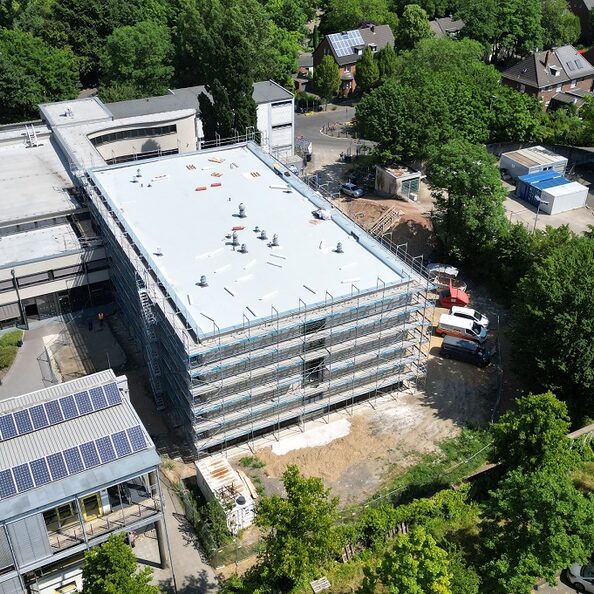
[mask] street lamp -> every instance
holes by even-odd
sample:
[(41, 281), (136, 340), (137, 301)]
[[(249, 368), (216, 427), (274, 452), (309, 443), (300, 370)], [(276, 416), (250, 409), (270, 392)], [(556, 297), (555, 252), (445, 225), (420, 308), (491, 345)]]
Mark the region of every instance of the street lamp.
[(548, 205), (549, 205), (549, 201), (544, 201), (539, 198), (536, 198), (537, 202), (537, 207), (534, 224), (533, 230), (533, 234), (536, 230), (536, 228), (538, 217), (539, 212), (541, 204)]

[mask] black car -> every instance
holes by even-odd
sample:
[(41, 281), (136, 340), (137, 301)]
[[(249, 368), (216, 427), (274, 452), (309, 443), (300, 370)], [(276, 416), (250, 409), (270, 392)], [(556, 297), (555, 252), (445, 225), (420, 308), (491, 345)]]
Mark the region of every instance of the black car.
[(449, 336), (445, 336), (440, 351), (440, 355), (445, 358), (450, 358), (465, 362), (471, 363), (481, 367), (485, 367), (491, 362), (492, 354), (489, 350), (473, 341)]

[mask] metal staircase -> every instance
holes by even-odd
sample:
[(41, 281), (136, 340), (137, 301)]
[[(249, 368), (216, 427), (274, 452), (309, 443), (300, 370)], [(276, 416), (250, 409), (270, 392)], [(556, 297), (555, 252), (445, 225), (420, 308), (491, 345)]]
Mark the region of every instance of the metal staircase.
[(157, 410), (161, 411), (165, 409), (165, 405), (162, 397), (163, 393), (163, 389), (161, 379), (161, 369), (158, 360), (159, 354), (157, 337), (155, 331), (155, 327), (157, 320), (154, 314), (152, 302), (145, 287), (143, 285), (141, 281), (137, 281), (138, 293), (141, 307), (142, 317), (142, 327), (146, 339), (143, 346), (149, 373), (149, 378)]

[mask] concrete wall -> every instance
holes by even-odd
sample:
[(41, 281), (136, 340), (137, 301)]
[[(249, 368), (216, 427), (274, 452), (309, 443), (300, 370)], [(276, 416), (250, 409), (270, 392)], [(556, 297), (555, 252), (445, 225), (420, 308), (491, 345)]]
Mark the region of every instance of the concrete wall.
[(177, 133), (159, 136), (147, 136), (129, 139), (124, 139), (106, 143), (95, 148), (106, 161), (135, 154), (148, 153), (159, 151), (169, 151), (178, 149), (180, 153), (196, 151), (196, 129), (194, 116), (190, 115), (179, 118), (160, 120), (151, 124), (141, 124), (133, 126), (108, 126), (99, 132), (89, 135), (90, 140), (111, 132), (132, 130), (141, 128), (158, 127), (176, 124)]

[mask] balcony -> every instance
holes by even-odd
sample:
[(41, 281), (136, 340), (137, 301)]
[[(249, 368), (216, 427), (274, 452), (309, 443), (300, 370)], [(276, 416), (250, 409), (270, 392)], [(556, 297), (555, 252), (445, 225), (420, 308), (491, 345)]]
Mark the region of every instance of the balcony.
[[(98, 494), (81, 498), (80, 502), (83, 518), (75, 511), (68, 518), (60, 527), (48, 523), (48, 537), (52, 552), (55, 553), (79, 545), (110, 532), (132, 526), (138, 522), (159, 514), (161, 510), (160, 502), (156, 493), (152, 495), (142, 487), (136, 488), (125, 487), (128, 493), (122, 498), (122, 484), (108, 489), (110, 504), (110, 512), (105, 512), (100, 502)], [(77, 510), (73, 502), (60, 507), (63, 511), (68, 505), (71, 510)], [(97, 503), (93, 505), (92, 498), (95, 497)]]

